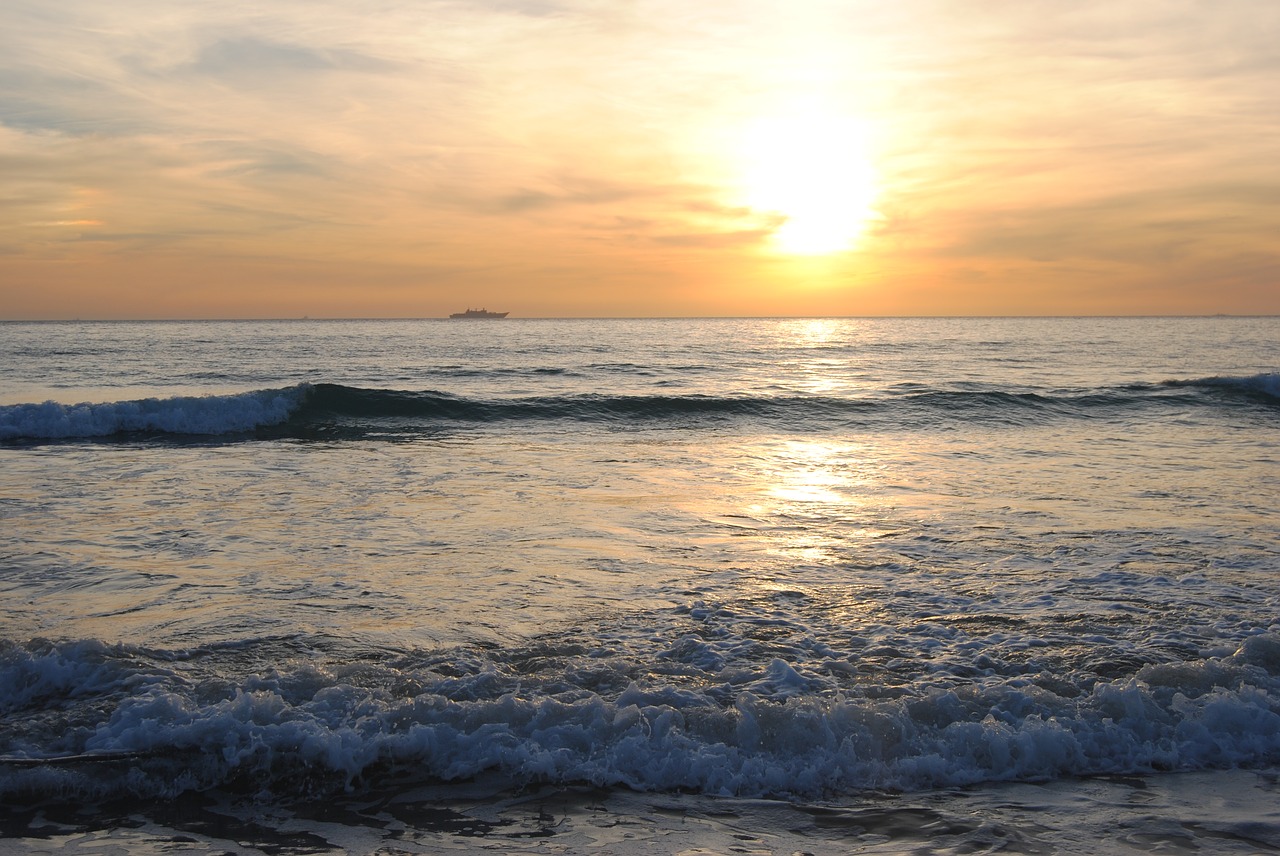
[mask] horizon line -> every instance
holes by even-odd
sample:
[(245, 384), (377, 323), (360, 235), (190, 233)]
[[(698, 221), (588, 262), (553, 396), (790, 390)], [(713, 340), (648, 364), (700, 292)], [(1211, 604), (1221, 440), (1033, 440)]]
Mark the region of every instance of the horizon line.
[(1053, 313), (1048, 314), (961, 314), (807, 315), (694, 315), (648, 316), (644, 315), (558, 316), (521, 316), (496, 319), (454, 319), (446, 316), (301, 316), (206, 317), (112, 318), (99, 317), (47, 318), (0, 318), (0, 324), (41, 323), (221, 323), (427, 321), (480, 320), (505, 321), (594, 321), (639, 320), (651, 321), (684, 320), (952, 320), (1074, 319), (1280, 318), (1280, 313), (1097, 313), (1083, 314)]

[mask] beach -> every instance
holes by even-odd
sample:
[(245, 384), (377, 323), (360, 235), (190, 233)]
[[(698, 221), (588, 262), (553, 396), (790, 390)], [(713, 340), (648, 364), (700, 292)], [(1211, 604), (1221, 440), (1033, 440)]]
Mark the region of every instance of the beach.
[(123, 803), (86, 811), (60, 804), (45, 810), (5, 813), (3, 853), (221, 853), (254, 854), (484, 852), (518, 854), (760, 854), (1059, 853), (1266, 853), (1280, 847), (1280, 816), (1276, 774), (1236, 771), (1141, 777), (1108, 777), (1041, 784), (1011, 784), (913, 795), (885, 794), (839, 804), (816, 804), (611, 791), (592, 788), (541, 787), (520, 794), (496, 795), (472, 784), (369, 793), (359, 798), (263, 809), (249, 801), (221, 795), (188, 796), (162, 806)]

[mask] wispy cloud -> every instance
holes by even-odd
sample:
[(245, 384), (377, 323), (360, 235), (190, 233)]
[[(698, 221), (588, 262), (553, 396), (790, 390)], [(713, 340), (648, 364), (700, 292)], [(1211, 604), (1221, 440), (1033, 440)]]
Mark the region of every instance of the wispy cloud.
[[(935, 312), (938, 282), (953, 290), (957, 306), (1023, 300), (1009, 311), (1090, 311), (1084, 291), (1063, 286), (1074, 270), (1105, 279), (1109, 295), (1129, 289), (1160, 312), (1157, 282), (1184, 283), (1194, 269), (1204, 298), (1196, 305), (1189, 284), (1170, 285), (1171, 306), (1218, 311), (1280, 311), (1273, 258), (1280, 119), (1280, 7), (1268, 0), (1110, 0), (971, 3), (960, 0), (741, 2), (693, 5), (666, 0), (621, 4), (599, 0), (380, 0), (371, 5), (283, 0), (257, 7), (123, 0), (116, 2), (10, 0), (0, 10), (0, 279), (23, 282), (21, 300), (0, 297), (0, 315), (28, 311), (45, 292), (50, 313), (87, 299), (99, 283), (173, 262), (214, 271), (231, 263), (276, 305), (323, 315), (287, 268), (380, 283), (362, 314), (435, 312), (458, 302), (459, 288), (483, 288), (529, 313), (579, 300), (594, 314), (655, 299), (687, 301), (686, 308), (738, 300), (731, 312), (774, 311), (791, 304), (796, 277), (813, 277), (770, 248), (788, 212), (754, 209), (744, 200), (741, 149), (749, 124), (804, 100), (866, 125), (877, 184), (874, 219), (857, 249), (825, 264), (827, 311), (857, 303), (899, 312)], [(421, 271), (444, 271), (415, 312), (402, 302)], [(1044, 286), (1019, 292), (1011, 282), (1039, 275)], [(338, 312), (338, 289), (316, 291)], [(185, 287), (198, 304), (203, 278)]]
[(289, 76), (328, 71), (347, 71), (377, 74), (392, 73), (402, 68), (399, 64), (345, 48), (317, 48), (271, 41), (247, 36), (219, 39), (202, 47), (193, 62), (176, 68), (175, 72), (210, 76), (233, 82), (275, 85), (286, 83)]

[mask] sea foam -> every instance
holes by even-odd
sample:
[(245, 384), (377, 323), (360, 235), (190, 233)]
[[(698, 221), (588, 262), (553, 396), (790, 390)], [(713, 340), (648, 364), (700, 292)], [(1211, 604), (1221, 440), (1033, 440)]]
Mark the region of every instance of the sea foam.
[(300, 406), (310, 388), (306, 384), (287, 388), (261, 390), (227, 395), (185, 396), (67, 405), (49, 401), (39, 404), (23, 404), (0, 407), (0, 440), (37, 439), (63, 439), (81, 437), (100, 437), (131, 432), (154, 432), (183, 435), (219, 435), (244, 432), (260, 427), (284, 422)]
[(142, 796), (172, 795), (183, 790), (242, 784), (267, 791), (318, 793), (362, 787), (389, 775), (435, 781), (497, 775), (514, 787), (542, 781), (745, 796), (821, 796), (869, 790), (950, 787), (988, 781), (1044, 781), (1067, 776), (1268, 765), (1280, 760), (1279, 637), (1264, 635), (1248, 639), (1234, 654), (1173, 667), (1160, 666), (1064, 696), (1034, 685), (1000, 681), (959, 690), (922, 689), (896, 697), (794, 695), (795, 671), (783, 661), (763, 665), (757, 688), (724, 704), (693, 688), (634, 682), (613, 694), (564, 690), (565, 674), (543, 687), (537, 680), (493, 693), (488, 669), (462, 680), (410, 674), (417, 689), (406, 693), (369, 678), (299, 666), (239, 682), (195, 680), (132, 649), (83, 642), (14, 646), (0, 653), (0, 684), (13, 694), (5, 719), (25, 723), (6, 740), (0, 760), (0, 793), (123, 788)]
[(1259, 394), (1280, 400), (1280, 373), (1260, 373), (1246, 376), (1216, 376), (1187, 381), (1172, 381), (1165, 384), (1171, 386), (1187, 386), (1214, 389), (1227, 389), (1255, 395)]

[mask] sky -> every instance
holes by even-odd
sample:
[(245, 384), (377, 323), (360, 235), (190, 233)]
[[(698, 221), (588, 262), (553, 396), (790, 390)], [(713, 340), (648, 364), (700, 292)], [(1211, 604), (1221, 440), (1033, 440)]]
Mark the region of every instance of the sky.
[(481, 306), (517, 317), (932, 315), (1280, 314), (1280, 4), (1272, 0), (724, 0), (260, 0), (255, 4), (157, 0), (5, 0), (0, 6), (0, 319), (132, 318), (433, 317)]

